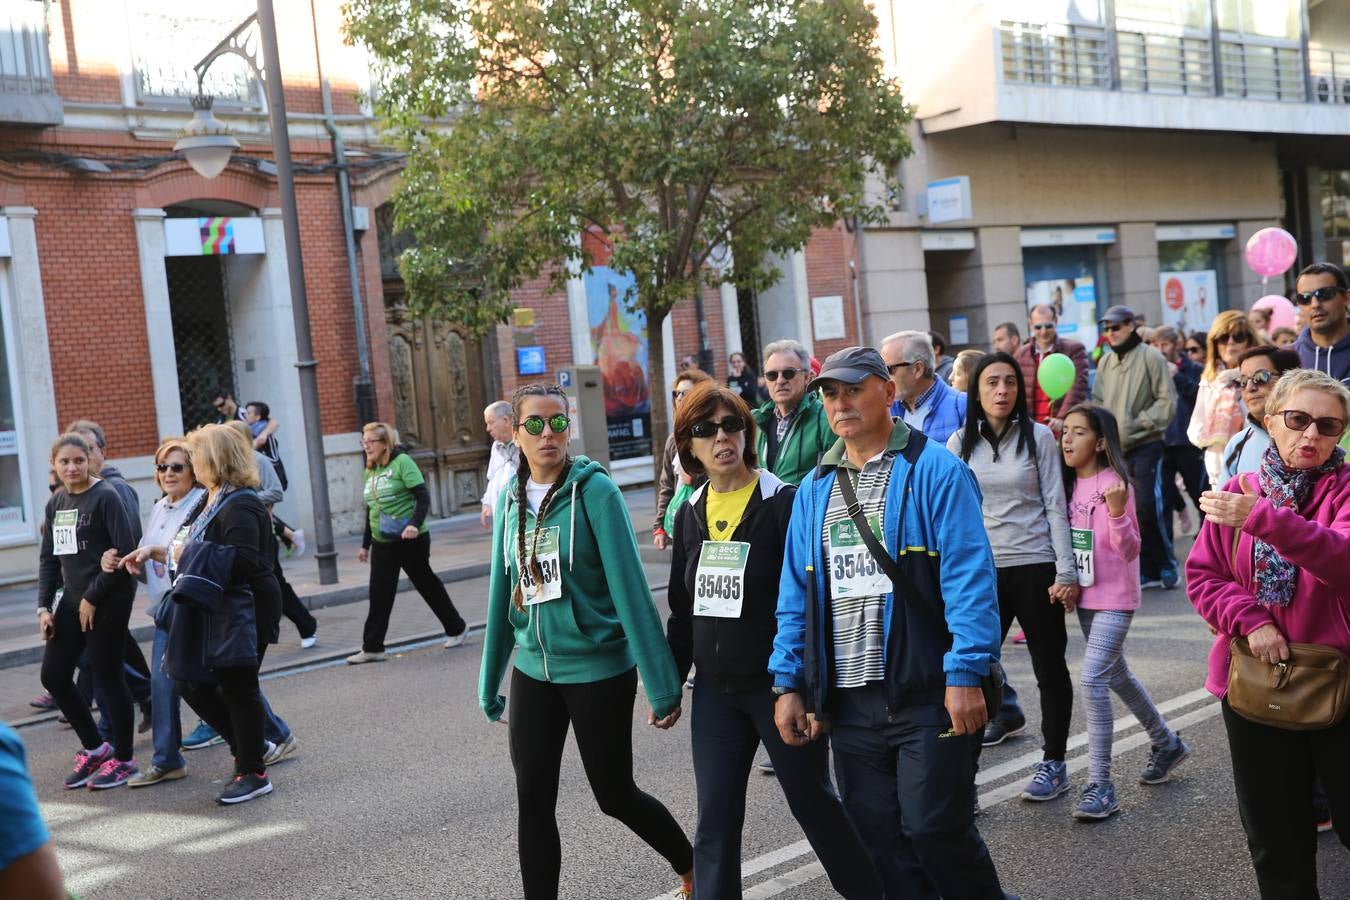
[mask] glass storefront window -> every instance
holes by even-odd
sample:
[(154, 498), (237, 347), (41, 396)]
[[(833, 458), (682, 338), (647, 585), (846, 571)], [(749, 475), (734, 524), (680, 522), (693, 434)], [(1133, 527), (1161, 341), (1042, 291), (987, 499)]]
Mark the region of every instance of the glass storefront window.
[(21, 454), (17, 391), (19, 383), (15, 369), (12, 351), (14, 344), (12, 316), (6, 284), (6, 266), (0, 261), (0, 541), (16, 538), (31, 538), (32, 530), (28, 512), (27, 484)]
[(1294, 40), (1299, 37), (1301, 29), (1301, 3), (1297, 0), (1220, 0), (1217, 4), (1217, 21), (1221, 30), (1244, 35)]
[(1320, 196), (1321, 214), (1325, 244), (1323, 259), (1343, 265), (1350, 265), (1350, 170), (1325, 170), (1321, 173)]
[(1222, 261), (1224, 257), (1223, 242), (1211, 240), (1191, 240), (1187, 241), (1163, 241), (1158, 244), (1159, 272), (1159, 287), (1162, 300), (1162, 323), (1176, 327), (1184, 333), (1207, 330), (1215, 314), (1232, 306), (1228, 301)]
[(1022, 250), (1025, 288), (1028, 308), (1043, 303), (1055, 306), (1059, 318), (1058, 333), (1062, 336), (1083, 343), (1090, 351), (1098, 342), (1097, 319), (1109, 304), (1106, 272), (1105, 245), (1028, 247)]

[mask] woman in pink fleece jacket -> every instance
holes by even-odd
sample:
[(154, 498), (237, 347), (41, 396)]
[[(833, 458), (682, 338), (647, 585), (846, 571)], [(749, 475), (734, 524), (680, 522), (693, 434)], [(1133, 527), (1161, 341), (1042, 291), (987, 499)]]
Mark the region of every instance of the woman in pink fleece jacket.
[[(1289, 657), (1288, 642), (1323, 644), (1350, 654), (1350, 470), (1337, 443), (1350, 419), (1350, 390), (1322, 372), (1300, 370), (1284, 374), (1267, 399), (1265, 423), (1272, 440), (1258, 473), (1238, 475), (1221, 490), (1202, 494), (1201, 507), (1207, 518), (1187, 563), (1188, 598), (1218, 634), (1210, 656), (1206, 687), (1221, 699), (1226, 693), (1231, 637), (1245, 636), (1254, 655), (1273, 664)], [(1350, 718), (1321, 731), (1291, 731), (1252, 722), (1235, 713), (1224, 701), (1223, 715), (1229, 738), (1238, 803), (1263, 900), (1317, 897), (1316, 836), (1310, 801), (1315, 776), (1322, 781), (1341, 842), (1350, 849)]]

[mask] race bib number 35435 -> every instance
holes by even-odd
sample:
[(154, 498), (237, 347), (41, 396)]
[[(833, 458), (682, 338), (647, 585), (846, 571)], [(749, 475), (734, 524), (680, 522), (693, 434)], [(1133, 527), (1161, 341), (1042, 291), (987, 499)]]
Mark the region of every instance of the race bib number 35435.
[(745, 588), (745, 571), (751, 546), (744, 542), (704, 541), (701, 548), (693, 598), (694, 614), (700, 616), (739, 618), (742, 611)]
[[(889, 577), (873, 557), (851, 518), (829, 525), (828, 553), (832, 594), (837, 598), (879, 596), (890, 592), (892, 588)], [(867, 520), (875, 535), (881, 540), (881, 517), (874, 513)]]

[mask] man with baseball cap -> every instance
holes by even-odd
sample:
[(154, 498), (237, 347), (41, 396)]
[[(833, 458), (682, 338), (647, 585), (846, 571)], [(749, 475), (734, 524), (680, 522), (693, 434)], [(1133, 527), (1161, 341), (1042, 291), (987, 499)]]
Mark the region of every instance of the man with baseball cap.
[(1099, 321), (1099, 328), (1106, 336), (1111, 352), (1102, 354), (1091, 396), (1115, 416), (1135, 493), (1140, 541), (1140, 586), (1173, 588), (1178, 582), (1178, 565), (1162, 524), (1164, 515), (1161, 475), (1165, 433), (1176, 407), (1176, 392), (1164, 356), (1156, 349), (1145, 344), (1137, 333), (1137, 318), (1129, 306), (1111, 306)]
[[(800, 485), (789, 522), (777, 614), (778, 628), (769, 665), (776, 695), (775, 721), (785, 742), (798, 747), (831, 731), (842, 799), (881, 874), (888, 897), (1005, 898), (992, 859), (974, 824), (974, 752), (988, 714), (980, 685), (997, 656), (1001, 632), (992, 552), (983, 528), (980, 496), (972, 473), (959, 459), (889, 414), (896, 390), (880, 352), (853, 346), (829, 356), (808, 389), (819, 390), (836, 441)], [(894, 583), (887, 572), (899, 568)]]

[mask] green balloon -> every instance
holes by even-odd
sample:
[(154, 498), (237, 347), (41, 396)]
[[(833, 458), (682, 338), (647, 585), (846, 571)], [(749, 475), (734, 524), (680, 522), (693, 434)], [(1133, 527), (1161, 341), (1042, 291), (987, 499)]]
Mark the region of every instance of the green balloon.
[(1036, 374), (1037, 380), (1043, 392), (1052, 400), (1058, 400), (1067, 394), (1074, 382), (1076, 375), (1074, 363), (1066, 354), (1055, 353), (1047, 356), (1042, 360)]

